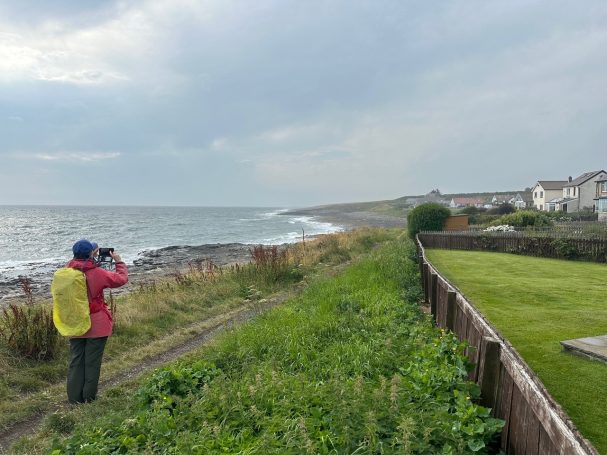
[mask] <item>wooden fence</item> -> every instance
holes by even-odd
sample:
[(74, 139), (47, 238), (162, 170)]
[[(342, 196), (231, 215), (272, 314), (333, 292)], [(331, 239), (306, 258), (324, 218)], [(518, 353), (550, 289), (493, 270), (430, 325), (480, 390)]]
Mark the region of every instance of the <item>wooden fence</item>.
[(481, 391), (481, 404), (492, 409), (492, 414), (506, 422), (501, 435), (501, 448), (507, 454), (548, 454), (571, 454), (598, 455), (598, 451), (578, 431), (562, 409), (548, 393), (544, 386), (515, 350), (465, 297), (462, 293), (445, 279), (426, 258), (424, 249), (423, 236), (419, 235), (417, 241), (420, 268), (425, 300), (430, 304), (431, 312), (438, 326), (451, 330), (460, 340), (468, 342), (467, 356), (476, 365), (468, 378), (479, 384)]
[(582, 236), (569, 232), (500, 232), (466, 231), (454, 232), (443, 231), (439, 232), (423, 232), (417, 235), (426, 248), (435, 248), (503, 252), (533, 256), (562, 259), (577, 259), (603, 263), (607, 262), (607, 236)]

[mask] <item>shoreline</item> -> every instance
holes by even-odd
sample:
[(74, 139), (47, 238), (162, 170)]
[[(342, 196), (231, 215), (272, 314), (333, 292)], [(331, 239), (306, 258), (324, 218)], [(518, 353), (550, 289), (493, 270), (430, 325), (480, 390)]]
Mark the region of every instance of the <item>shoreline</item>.
[[(259, 243), (209, 243), (195, 246), (187, 245), (177, 245), (145, 250), (139, 253), (139, 257), (128, 264), (129, 270), (129, 284), (114, 291), (115, 295), (126, 293), (142, 284), (167, 277), (178, 272), (182, 272), (192, 266), (209, 261), (217, 266), (222, 267), (238, 263), (247, 263), (251, 260), (250, 249)], [(365, 227), (378, 227), (387, 228), (404, 227), (404, 219), (365, 211), (348, 211), (325, 207), (313, 207), (282, 212), (278, 215), (311, 217), (316, 222), (329, 223), (335, 227), (335, 232), (348, 231)], [(25, 275), (31, 285), (34, 302), (51, 300), (50, 289), (51, 275), (47, 272)], [(18, 278), (0, 283), (0, 307), (15, 302), (24, 302), (26, 298)], [(71, 258), (66, 258), (65, 261), (49, 264), (49, 268), (56, 269), (63, 266)], [(332, 233), (328, 232), (324, 234), (305, 234), (306, 241)], [(276, 244), (282, 246), (301, 242), (304, 237), (300, 237), (295, 242)]]
[[(141, 251), (139, 258), (135, 259), (132, 263), (127, 263), (129, 271), (129, 282), (124, 286), (113, 291), (116, 295), (126, 293), (140, 285), (157, 279), (161, 279), (177, 272), (186, 270), (190, 265), (195, 266), (199, 263), (211, 262), (215, 265), (220, 267), (238, 263), (248, 262), (250, 258), (249, 250), (254, 244), (230, 243), (219, 243), (217, 244), (206, 244), (195, 246), (184, 245), (180, 246), (170, 246), (157, 249)], [(15, 279), (0, 286), (0, 307), (10, 303), (22, 301), (26, 299), (19, 280)], [(29, 281), (32, 287), (32, 294), (35, 301), (41, 301), (50, 300), (50, 277), (43, 275), (32, 277), (25, 276)], [(62, 267), (65, 263), (57, 264), (57, 268)], [(70, 259), (66, 257), (65, 264)]]

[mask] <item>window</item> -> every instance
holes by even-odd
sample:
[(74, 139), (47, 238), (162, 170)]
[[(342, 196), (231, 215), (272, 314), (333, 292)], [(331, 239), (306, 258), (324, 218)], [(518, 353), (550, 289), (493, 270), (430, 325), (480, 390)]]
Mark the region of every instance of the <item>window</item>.
[(607, 192), (607, 181), (603, 182), (602, 183), (602, 187), (601, 191), (603, 192)]
[(537, 193), (538, 195), (537, 191), (535, 192), (534, 193), (534, 198), (537, 198)]
[(574, 187), (573, 190), (573, 195), (575, 198), (576, 194), (577, 187)]
[(570, 190), (569, 186), (566, 190), (566, 195), (569, 196), (570, 196)]
[(543, 198), (544, 197), (544, 193), (542, 190), (540, 193), (540, 198)]
[(598, 202), (598, 211), (601, 212), (607, 212), (607, 199), (599, 199)]

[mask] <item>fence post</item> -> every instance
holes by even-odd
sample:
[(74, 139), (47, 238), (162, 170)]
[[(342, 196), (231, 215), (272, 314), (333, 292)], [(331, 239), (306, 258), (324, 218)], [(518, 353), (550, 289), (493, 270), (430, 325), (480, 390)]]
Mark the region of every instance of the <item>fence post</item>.
[(430, 278), (430, 305), (431, 313), (433, 316), (435, 323), (437, 320), (437, 307), (438, 285), (438, 275), (432, 271)]
[(494, 408), (497, 400), (497, 392), (499, 380), (500, 366), (500, 342), (495, 338), (484, 336), (481, 341), (481, 355), (479, 369), (479, 376), (478, 381), (481, 391), (481, 397), (480, 402), (484, 407)]
[(446, 317), (446, 328), (451, 331), (454, 331), (455, 327), (456, 315), (457, 306), (456, 301), (456, 293), (452, 291), (448, 291), (447, 294)]
[(428, 263), (424, 262), (422, 266), (422, 283), (424, 286), (424, 303), (429, 303), (430, 301), (430, 287), (428, 284), (428, 278), (429, 272)]

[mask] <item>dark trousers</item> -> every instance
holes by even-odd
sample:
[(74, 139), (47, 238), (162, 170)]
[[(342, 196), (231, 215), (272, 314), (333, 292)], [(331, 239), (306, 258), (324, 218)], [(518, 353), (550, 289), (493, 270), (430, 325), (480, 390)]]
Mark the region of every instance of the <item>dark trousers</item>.
[(95, 400), (97, 392), (103, 353), (107, 339), (107, 337), (99, 338), (74, 338), (70, 339), (70, 361), (68, 369), (67, 382), (67, 392), (69, 403), (81, 403)]

